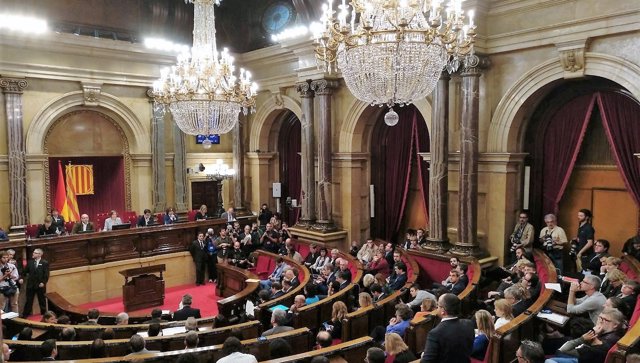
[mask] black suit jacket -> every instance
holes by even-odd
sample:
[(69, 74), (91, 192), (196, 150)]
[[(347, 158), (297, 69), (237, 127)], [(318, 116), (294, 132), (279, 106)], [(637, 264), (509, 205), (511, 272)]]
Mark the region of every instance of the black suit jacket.
[(442, 362), (453, 363), (469, 363), (475, 335), (473, 324), (469, 319), (454, 319), (443, 321), (428, 333), (427, 339), (421, 363), (438, 363)]
[(151, 215), (147, 224), (144, 215), (143, 215), (138, 218), (137, 226), (139, 227), (143, 227), (151, 225), (153, 225), (156, 223), (155, 218), (155, 216)]
[(37, 288), (40, 283), (47, 284), (49, 277), (49, 265), (47, 261), (41, 258), (39, 265), (37, 267), (34, 259), (28, 261), (27, 265), (24, 270), (24, 276), (27, 277), (27, 288), (32, 289)]
[(190, 317), (193, 317), (197, 319), (201, 318), (200, 309), (191, 308), (190, 306), (184, 306), (183, 308), (174, 312), (173, 316), (173, 320), (176, 321), (180, 321), (185, 320)]
[(456, 284), (447, 286), (447, 290), (448, 289), (450, 293), (457, 295), (461, 293), (466, 287), (466, 284), (463, 282), (459, 280)]
[(207, 242), (203, 241), (203, 247), (200, 246), (200, 242), (196, 239), (192, 243), (190, 247), (190, 253), (194, 261), (194, 262), (201, 261), (206, 261), (208, 256), (207, 253)]
[[(72, 234), (76, 234), (77, 233), (82, 232), (82, 222), (79, 222), (75, 223), (72, 229)], [(92, 222), (88, 222), (86, 231), (94, 231), (94, 226)]]

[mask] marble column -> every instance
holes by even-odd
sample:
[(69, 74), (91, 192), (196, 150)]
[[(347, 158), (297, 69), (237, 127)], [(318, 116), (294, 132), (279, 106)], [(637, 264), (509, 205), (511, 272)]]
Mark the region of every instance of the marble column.
[(174, 196), (175, 204), (174, 209), (177, 211), (188, 211), (192, 207), (187, 205), (187, 184), (186, 172), (187, 168), (186, 163), (186, 151), (185, 147), (184, 134), (174, 122), (172, 122), (173, 127), (174, 165)]
[(458, 239), (449, 252), (459, 255), (479, 255), (480, 253), (477, 236), (477, 216), (478, 166), (479, 153), (478, 148), (479, 126), (479, 94), (480, 60), (478, 56), (472, 55), (465, 58), (464, 67), (461, 73), (462, 81), (462, 107), (460, 141), (459, 198), (459, 216)]
[(11, 223), (12, 227), (21, 227), (28, 224), (29, 216), (27, 200), (26, 179), (25, 144), (23, 126), (23, 114), (22, 93), (28, 84), (25, 78), (0, 78), (0, 87), (4, 93), (7, 122), (8, 158), (9, 186)]
[(449, 111), (449, 86), (450, 76), (447, 71), (443, 71), (433, 93), (432, 123), (430, 144), (429, 217), (429, 235), (427, 239), (427, 249), (436, 252), (443, 252), (450, 247), (447, 230), (448, 226), (448, 175)]
[(247, 117), (241, 114), (238, 121), (232, 131), (232, 135), (233, 143), (232, 147), (233, 161), (232, 167), (236, 172), (233, 179), (234, 183), (234, 189), (233, 193), (234, 197), (234, 201), (233, 206), (236, 213), (241, 215), (246, 213), (246, 209), (244, 205), (244, 148), (243, 137), (244, 127)]
[(153, 100), (153, 90), (149, 89), (146, 94), (150, 97), (152, 108), (151, 148), (152, 152), (152, 173), (153, 177), (152, 200), (154, 213), (162, 212), (167, 208), (166, 193), (165, 143), (165, 114), (163, 105)]
[(319, 98), (318, 123), (319, 134), (318, 151), (318, 184), (317, 188), (318, 202), (316, 210), (316, 214), (317, 220), (312, 229), (325, 233), (337, 230), (332, 217), (332, 190), (333, 186), (332, 181), (332, 131), (331, 127), (332, 119), (332, 94), (334, 89), (338, 87), (338, 81), (321, 79), (317, 80), (311, 82), (311, 87), (315, 94)]
[(315, 155), (314, 132), (314, 93), (311, 87), (311, 81), (306, 81), (297, 84), (296, 88), (301, 98), (302, 104), (301, 131), (301, 175), (302, 187), (301, 216), (296, 226), (302, 228), (310, 229), (315, 221), (316, 202), (315, 198)]

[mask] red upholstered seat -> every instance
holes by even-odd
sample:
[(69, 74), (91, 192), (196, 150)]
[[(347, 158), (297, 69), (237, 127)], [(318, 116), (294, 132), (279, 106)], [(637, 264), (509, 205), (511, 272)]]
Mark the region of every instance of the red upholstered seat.
[(76, 222), (65, 222), (65, 228), (66, 232), (70, 234), (72, 231), (73, 227), (75, 223)]
[(156, 223), (159, 224), (164, 224), (164, 213), (157, 213), (155, 217), (156, 217)]
[(406, 274), (408, 277), (412, 276), (413, 272), (413, 270), (411, 264), (406, 256), (403, 255), (402, 258), (403, 263), (406, 265), (407, 269)]
[(638, 281), (638, 277), (636, 271), (632, 268), (629, 266), (627, 262), (623, 260), (621, 264), (619, 269), (626, 274), (628, 278)]
[(25, 231), (26, 235), (31, 238), (35, 238), (36, 237), (38, 232), (39, 226), (38, 224), (29, 224), (31, 225), (27, 225)]
[(341, 344), (342, 342), (342, 340), (340, 339), (333, 339), (332, 342), (332, 346), (334, 345)]
[(137, 225), (137, 221), (138, 217), (135, 215), (129, 215), (126, 220), (123, 220), (123, 223), (127, 223), (128, 222), (130, 223), (132, 227)]
[(254, 268), (248, 269), (258, 275), (261, 279), (265, 279), (269, 276), (273, 269), (273, 266), (275, 266), (275, 261), (268, 256), (263, 255), (259, 255)]
[(548, 279), (547, 270), (543, 264), (542, 260), (537, 259), (534, 257), (536, 268), (540, 282), (541, 283), (543, 284), (548, 282)]
[(430, 286), (431, 283), (435, 282), (439, 282), (447, 278), (451, 267), (448, 260), (438, 260), (416, 255), (413, 256), (420, 269), (420, 271), (418, 279), (421, 286)]
[(636, 324), (640, 318), (640, 295), (639, 295), (636, 301), (636, 305), (631, 317), (629, 326), (632, 326)]
[(296, 249), (300, 254), (303, 260), (304, 261), (307, 257), (309, 253), (309, 244), (305, 243), (296, 243)]
[(483, 360), (473, 359), (475, 358), (470, 358), (470, 362), (473, 363), (489, 363), (491, 358), (493, 342), (490, 340)]
[(195, 221), (195, 217), (198, 211), (196, 210), (192, 210), (188, 212), (187, 217), (188, 221)]

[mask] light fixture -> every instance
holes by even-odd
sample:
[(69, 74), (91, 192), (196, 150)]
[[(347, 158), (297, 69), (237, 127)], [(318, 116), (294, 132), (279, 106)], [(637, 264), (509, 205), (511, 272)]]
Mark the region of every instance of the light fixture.
[(194, 17), (193, 46), (190, 52), (180, 54), (176, 65), (161, 72), (161, 78), (154, 83), (154, 100), (168, 106), (175, 122), (184, 133), (194, 135), (224, 134), (232, 130), (238, 120), (240, 110), (246, 115), (250, 111), (255, 111), (255, 100), (257, 85), (251, 81), (251, 73), (240, 68), (239, 76), (235, 75), (234, 59), (225, 47), (222, 52), (217, 52), (215, 33), (214, 5), (219, 5), (220, 0), (184, 0), (194, 4)]
[(212, 170), (207, 170), (207, 175), (206, 173), (208, 179), (220, 181), (226, 179), (231, 179), (235, 174), (235, 170), (231, 168), (227, 165), (223, 163), (222, 159), (217, 159), (215, 164), (213, 166), (206, 168), (209, 169), (209, 168)]
[(460, 59), (472, 53), (476, 34), (472, 11), (468, 11), (469, 24), (464, 24), (465, 17), (461, 6), (462, 0), (450, 0), (445, 8), (442, 0), (351, 0), (349, 7), (344, 0), (337, 8), (337, 15), (332, 0), (323, 5), (323, 14), (320, 26), (316, 25), (316, 57), (320, 66), (329, 73), (340, 70), (347, 86), (356, 98), (373, 105), (386, 106), (390, 109), (384, 120), (388, 124), (397, 124), (397, 116), (391, 107), (395, 105), (403, 106), (425, 97), (433, 91), (442, 71), (447, 63), (458, 64)]

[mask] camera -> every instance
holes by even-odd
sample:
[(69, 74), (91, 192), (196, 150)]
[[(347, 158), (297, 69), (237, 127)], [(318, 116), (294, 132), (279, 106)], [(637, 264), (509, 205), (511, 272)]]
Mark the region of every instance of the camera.
[(543, 243), (543, 248), (547, 251), (552, 251), (554, 243), (551, 234), (545, 234), (542, 241)]

